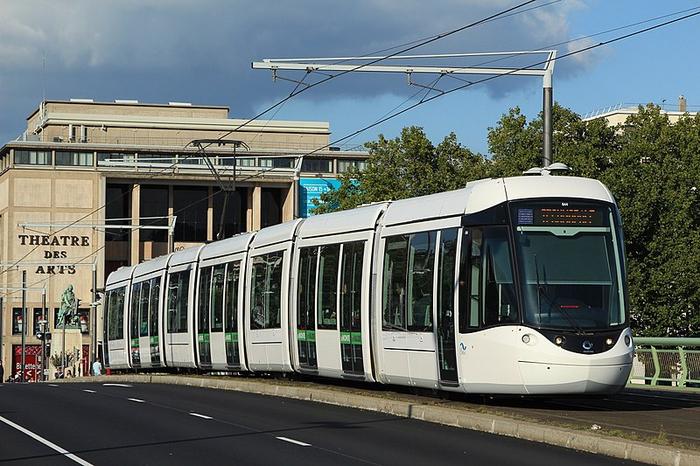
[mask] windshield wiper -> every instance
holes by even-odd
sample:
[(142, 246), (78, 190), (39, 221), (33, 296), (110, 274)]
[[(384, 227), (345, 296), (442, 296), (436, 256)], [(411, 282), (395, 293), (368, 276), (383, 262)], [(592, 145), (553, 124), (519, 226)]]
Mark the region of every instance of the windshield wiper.
[[(536, 271), (536, 275), (538, 298), (538, 311), (541, 311), (540, 300), (540, 296), (543, 296), (549, 303), (548, 313), (551, 320), (551, 313), (552, 309), (555, 305), (554, 299), (550, 297), (546, 290), (543, 287), (547, 285), (545, 277), (545, 284), (543, 286), (540, 280), (538, 263), (536, 254), (533, 254), (534, 258)], [(575, 319), (569, 314), (568, 310), (561, 306), (559, 308), (560, 314), (563, 315), (577, 334), (582, 335), (584, 332)], [(541, 317), (539, 317), (539, 323), (541, 326)], [(541, 316), (541, 312), (538, 312), (538, 316)], [(543, 274), (545, 271), (543, 266), (543, 268)]]

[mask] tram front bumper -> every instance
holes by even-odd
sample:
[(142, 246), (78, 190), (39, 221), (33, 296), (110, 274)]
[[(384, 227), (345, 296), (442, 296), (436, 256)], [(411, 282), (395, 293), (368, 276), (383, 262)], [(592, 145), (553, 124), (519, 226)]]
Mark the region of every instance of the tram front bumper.
[(631, 363), (608, 365), (593, 365), (555, 364), (540, 362), (519, 361), (518, 363), (524, 387), (528, 394), (611, 394), (620, 391), (626, 384), (632, 367)]

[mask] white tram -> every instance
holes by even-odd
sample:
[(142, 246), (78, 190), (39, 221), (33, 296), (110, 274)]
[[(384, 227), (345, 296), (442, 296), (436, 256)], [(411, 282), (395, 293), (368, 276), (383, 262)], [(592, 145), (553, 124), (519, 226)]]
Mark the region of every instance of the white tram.
[(206, 371), (257, 372), (295, 372), (328, 377), (473, 393), (534, 394), (611, 393), (623, 388), (629, 376), (634, 350), (628, 322), (622, 230), (618, 211), (611, 193), (598, 181), (572, 177), (535, 176), (485, 180), (469, 183), (464, 189), (301, 219), (181, 251), (111, 273), (106, 282), (105, 354), (107, 367), (114, 369), (195, 368)]

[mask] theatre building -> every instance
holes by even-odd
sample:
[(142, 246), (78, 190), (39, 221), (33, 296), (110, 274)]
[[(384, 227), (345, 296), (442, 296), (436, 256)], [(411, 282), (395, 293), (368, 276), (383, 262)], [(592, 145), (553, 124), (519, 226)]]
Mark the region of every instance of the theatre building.
[[(96, 292), (103, 288), (106, 276), (121, 266), (135, 264), (176, 250), (312, 214), (312, 199), (338, 185), (337, 176), (351, 167), (363, 168), (367, 152), (330, 147), (329, 123), (301, 121), (253, 121), (229, 118), (228, 107), (191, 105), (187, 103), (145, 104), (134, 101), (96, 102), (77, 98), (69, 101), (45, 101), (28, 117), (26, 132), (0, 149), (0, 352), (6, 377), (24, 372), (27, 381), (42, 378), (42, 354), (46, 355), (43, 373), (50, 379), (62, 373), (77, 375), (87, 373), (93, 358), (100, 355), (102, 336), (102, 312)], [(59, 319), (62, 295), (71, 286), (79, 305), (64, 328)]]

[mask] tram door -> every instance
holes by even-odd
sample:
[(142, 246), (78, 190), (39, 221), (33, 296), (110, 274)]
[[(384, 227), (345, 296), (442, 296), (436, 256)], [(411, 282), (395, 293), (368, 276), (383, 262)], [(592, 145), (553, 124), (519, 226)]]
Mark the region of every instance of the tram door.
[(226, 363), (229, 368), (240, 368), (239, 338), (238, 329), (238, 302), (240, 278), (240, 261), (227, 264), (226, 269), (226, 274), (224, 316), (225, 346), (226, 350)]
[(300, 250), (298, 286), (297, 295), (297, 336), (300, 367), (306, 369), (317, 370), (316, 335), (315, 303), (317, 264), (319, 247), (307, 247)]
[(453, 385), (458, 383), (455, 336), (455, 281), (458, 229), (441, 230), (438, 264), (437, 323), (438, 360), (440, 379), (441, 384)]
[(139, 332), (132, 335), (132, 354), (138, 353), (137, 359), (143, 367), (156, 367), (160, 366), (160, 351), (159, 330), (158, 311), (160, 296), (160, 277), (155, 277), (134, 285), (133, 293), (133, 299), (138, 301), (138, 328), (134, 328), (134, 332)]
[(343, 245), (341, 278), (340, 285), (340, 310), (341, 314), (340, 325), (340, 335), (342, 366), (344, 372), (352, 374), (360, 374), (364, 373), (362, 347), (361, 318), (362, 277), (364, 248), (364, 241), (350, 242)]
[(200, 275), (198, 292), (197, 319), (197, 346), (199, 357), (199, 364), (204, 367), (211, 366), (210, 326), (210, 296), (212, 272), (213, 267), (205, 267), (200, 269)]
[(141, 283), (137, 283), (132, 285), (130, 300), (130, 336), (130, 345), (131, 364), (132, 368), (140, 368), (141, 364), (140, 351), (140, 315), (139, 311), (140, 305), (140, 299)]

